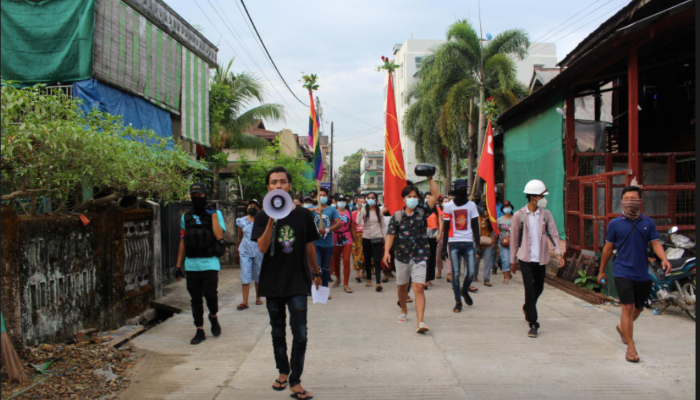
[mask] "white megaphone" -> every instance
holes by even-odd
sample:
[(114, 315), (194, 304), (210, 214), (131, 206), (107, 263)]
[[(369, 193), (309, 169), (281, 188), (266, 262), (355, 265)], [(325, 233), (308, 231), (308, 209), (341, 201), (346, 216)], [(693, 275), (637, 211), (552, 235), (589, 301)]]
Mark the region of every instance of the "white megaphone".
[(291, 197), (285, 190), (277, 189), (269, 192), (263, 199), (263, 209), (267, 215), (275, 220), (283, 219), (290, 213), (293, 207), (293, 202)]

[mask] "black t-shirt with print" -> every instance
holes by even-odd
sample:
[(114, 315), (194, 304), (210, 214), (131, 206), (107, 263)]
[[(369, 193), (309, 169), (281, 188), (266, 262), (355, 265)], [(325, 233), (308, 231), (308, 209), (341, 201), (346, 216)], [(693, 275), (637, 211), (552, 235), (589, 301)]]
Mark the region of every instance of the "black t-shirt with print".
[[(302, 294), (310, 296), (311, 284), (311, 274), (306, 259), (306, 244), (310, 243), (319, 238), (318, 232), (314, 223), (312, 213), (307, 209), (296, 206), (287, 217), (277, 220), (273, 237), (273, 243), (264, 255), (260, 275), (258, 295), (266, 297), (285, 297)], [(251, 240), (256, 241), (262, 236), (267, 225), (269, 218), (264, 211), (259, 211), (255, 217)], [(274, 245), (274, 256), (270, 255)]]

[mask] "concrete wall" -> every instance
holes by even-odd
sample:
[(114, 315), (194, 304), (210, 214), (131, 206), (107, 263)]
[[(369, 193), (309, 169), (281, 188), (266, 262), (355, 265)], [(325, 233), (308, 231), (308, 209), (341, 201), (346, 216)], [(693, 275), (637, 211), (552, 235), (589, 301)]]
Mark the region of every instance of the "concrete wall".
[(18, 347), (46, 342), (61, 342), (72, 337), (76, 331), (86, 328), (105, 330), (119, 327), (127, 319), (145, 310), (159, 291), (160, 275), (154, 268), (160, 268), (160, 237), (157, 207), (147, 210), (93, 212), (84, 214), (91, 222), (85, 227), (77, 216), (67, 215), (18, 216), (13, 209), (3, 206), (1, 214), (2, 232), (0, 244), (1, 287), (0, 296), (9, 334)]

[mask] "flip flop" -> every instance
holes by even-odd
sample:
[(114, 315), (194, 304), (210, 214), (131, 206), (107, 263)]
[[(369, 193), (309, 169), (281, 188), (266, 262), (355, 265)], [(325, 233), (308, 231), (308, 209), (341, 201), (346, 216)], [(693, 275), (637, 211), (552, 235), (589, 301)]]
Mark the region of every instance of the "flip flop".
[(371, 287), (372, 285), (372, 283), (371, 282), (367, 282), (365, 285), (365, 287)]
[(355, 278), (356, 282), (361, 283), (361, 280), (363, 279), (359, 278), (355, 277), (357, 278)]
[(473, 293), (478, 292), (478, 288), (476, 288), (472, 286), (470, 286), (468, 290)]
[(249, 308), (249, 306), (242, 303), (237, 306), (237, 310), (244, 310)]
[(262, 305), (264, 304), (262, 300), (256, 300), (256, 305)]
[(348, 287), (345, 287), (344, 290), (345, 293), (353, 293), (353, 290)]
[(400, 323), (406, 323), (407, 321), (407, 315), (405, 314), (400, 314), (398, 318), (397, 317), (397, 322)]
[(617, 332), (618, 332), (623, 343), (624, 345), (625, 343), (626, 346), (627, 342), (623, 336), (623, 335), (619, 326), (618, 324), (616, 327)]
[(637, 363), (641, 360), (640, 359), (639, 355), (635, 352), (633, 357), (628, 357), (626, 353), (625, 357), (626, 361), (633, 363)]
[(282, 391), (286, 389), (287, 380), (286, 382), (286, 380), (282, 382), (277, 379), (275, 379), (275, 383), (279, 384), (281, 386), (275, 387), (277, 386), (272, 385), (272, 388), (277, 391)]
[[(305, 390), (301, 392), (296, 392), (290, 395), (291, 398), (293, 398), (301, 400), (306, 400), (313, 399), (313, 396), (307, 396), (307, 392)], [(303, 396), (304, 397), (299, 397), (299, 396)]]
[(493, 285), (488, 281), (484, 281), (484, 283), (483, 284), (488, 287), (490, 287)]
[(424, 333), (428, 331), (429, 331), (429, 329), (427, 325), (423, 322), (421, 322), (416, 332), (419, 333)]
[(383, 289), (381, 285), (378, 285), (375, 290), (378, 292), (381, 292)]
[(412, 303), (413, 301), (413, 299), (409, 297), (410, 298), (407, 298), (406, 302), (408, 303)]

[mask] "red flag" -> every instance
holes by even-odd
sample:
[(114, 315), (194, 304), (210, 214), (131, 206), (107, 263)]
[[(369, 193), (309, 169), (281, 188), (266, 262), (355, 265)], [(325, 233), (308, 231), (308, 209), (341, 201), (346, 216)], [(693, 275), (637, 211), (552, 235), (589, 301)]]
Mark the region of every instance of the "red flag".
[(489, 218), (494, 232), (498, 235), (500, 232), (498, 228), (497, 221), (496, 196), (495, 189), (494, 149), (493, 142), (493, 131), (491, 122), (489, 119), (487, 127), (487, 133), (478, 169), (478, 174), (486, 183), (485, 188), (487, 204), (487, 208), (489, 213)]
[(392, 76), (390, 72), (388, 79), (387, 104), (386, 115), (385, 138), (384, 175), (384, 202), (387, 209), (392, 215), (397, 211), (403, 208), (404, 204), (401, 194), (406, 185), (406, 176), (399, 133), (394, 93), (392, 82)]

